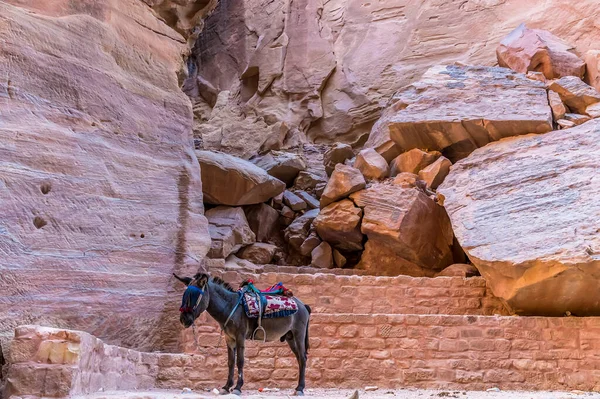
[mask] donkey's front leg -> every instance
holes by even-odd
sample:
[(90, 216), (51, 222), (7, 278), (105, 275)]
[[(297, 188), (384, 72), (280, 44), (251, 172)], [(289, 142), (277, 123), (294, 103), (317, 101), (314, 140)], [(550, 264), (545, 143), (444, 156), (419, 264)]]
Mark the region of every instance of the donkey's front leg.
[(237, 354), (237, 360), (238, 378), (237, 383), (232, 393), (237, 395), (241, 395), (241, 389), (244, 383), (243, 378), (244, 359), (245, 343), (243, 337), (242, 339), (238, 339), (236, 348)]
[(230, 390), (233, 385), (233, 381), (235, 368), (236, 348), (236, 344), (234, 340), (227, 339), (228, 359), (228, 378), (226, 383), (223, 387), (220, 392), (221, 395), (225, 395), (230, 393)]

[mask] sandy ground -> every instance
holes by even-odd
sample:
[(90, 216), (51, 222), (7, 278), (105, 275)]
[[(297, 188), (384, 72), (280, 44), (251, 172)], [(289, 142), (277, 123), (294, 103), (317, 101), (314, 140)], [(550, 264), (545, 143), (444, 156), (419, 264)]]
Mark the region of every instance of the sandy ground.
[[(391, 390), (382, 389), (375, 391), (367, 392), (358, 389), (359, 399), (400, 399), (453, 398), (476, 399), (551, 399), (594, 398), (600, 399), (600, 393), (594, 393), (577, 391), (567, 392), (525, 392), (505, 391), (495, 392), (489, 391), (481, 392), (477, 391), (433, 390)], [(160, 391), (155, 391), (125, 392), (121, 391), (92, 394), (85, 396), (78, 396), (72, 399), (197, 399), (240, 399), (234, 395), (218, 396), (211, 393), (202, 392)], [(347, 399), (353, 396), (354, 390), (321, 389), (312, 389), (305, 392), (307, 398)], [(292, 390), (284, 390), (277, 392), (262, 393), (250, 390), (243, 393), (242, 399), (294, 399)]]

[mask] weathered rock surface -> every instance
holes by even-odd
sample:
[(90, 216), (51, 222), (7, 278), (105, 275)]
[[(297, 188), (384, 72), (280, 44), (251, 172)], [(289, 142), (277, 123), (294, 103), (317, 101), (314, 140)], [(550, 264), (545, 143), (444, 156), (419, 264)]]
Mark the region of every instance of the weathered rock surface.
[(294, 211), (299, 211), (304, 210), (308, 207), (305, 201), (297, 195), (290, 191), (286, 190), (284, 193), (283, 197), (283, 201), (288, 207)]
[(589, 116), (585, 115), (571, 113), (567, 113), (564, 115), (564, 119), (573, 123), (574, 123), (575, 126), (580, 125), (590, 120), (591, 119)]
[(205, 214), (208, 220), (210, 236), (212, 241), (208, 256), (212, 258), (225, 258), (231, 254), (236, 252), (245, 245), (253, 244), (256, 240), (256, 236), (248, 224), (244, 211), (241, 207), (234, 207), (218, 206), (218, 207), (207, 210)]
[(375, 125), (365, 146), (377, 149), (391, 140), (401, 152), (417, 148), (440, 151), (453, 162), (466, 156), (475, 149), (502, 138), (530, 133), (544, 133), (552, 130), (552, 116), (544, 83), (527, 78), (506, 68), (451, 65), (433, 67), (426, 72), (421, 80), (394, 96), (390, 109)]
[(186, 51), (186, 40), (156, 17), (146, 4), (137, 0), (77, 1), (28, 1), (8, 0), (0, 3), (0, 196), (0, 342), (12, 335), (16, 325), (30, 323), (83, 329), (111, 343), (144, 350), (178, 350), (177, 311), (181, 285), (171, 275), (196, 273), (210, 245), (207, 222), (203, 214), (201, 174), (192, 145), (192, 111), (190, 101), (179, 89), (177, 74), (183, 69), (182, 56)]
[(306, 239), (308, 235), (310, 226), (319, 213), (319, 209), (315, 209), (309, 211), (298, 217), (285, 229), (284, 234), (286, 240), (293, 249), (299, 250), (301, 246)]
[(333, 253), (330, 245), (326, 242), (322, 242), (312, 251), (311, 256), (311, 266), (319, 268), (324, 268), (329, 269), (334, 267)]
[(452, 247), (453, 241), (452, 227), (445, 210), (419, 190), (412, 188), (404, 188), (388, 183), (376, 183), (369, 188), (352, 194), (351, 198), (364, 212), (361, 227), (362, 233), (366, 234), (368, 239), (358, 268), (372, 271), (384, 275), (393, 275), (406, 274), (416, 276), (431, 276), (436, 272), (453, 263)]
[(588, 115), (593, 118), (597, 118), (600, 117), (600, 103), (596, 103), (591, 105), (586, 108), (586, 115)]
[(467, 278), (471, 277), (480, 276), (479, 272), (475, 266), (468, 264), (456, 264), (449, 266), (440, 272), (436, 274), (436, 277), (460, 277)]
[(552, 90), (548, 90), (548, 98), (550, 106), (551, 107), (554, 120), (558, 120), (563, 118), (566, 113), (568, 112), (565, 106), (558, 93)]
[(342, 164), (337, 164), (334, 171), (331, 176), (320, 199), (320, 204), (322, 208), (329, 204), (345, 197), (352, 193), (362, 189), (367, 185), (362, 174), (358, 169)]
[(361, 171), (361, 172), (366, 179), (373, 180), (378, 180), (387, 177), (389, 174), (389, 167), (387, 162), (381, 155), (371, 148), (368, 148), (363, 150), (358, 154), (354, 163), (354, 167)]
[(418, 175), (419, 179), (423, 180), (426, 184), (427, 188), (435, 190), (444, 180), (448, 174), (452, 163), (446, 158), (442, 156), (433, 163), (420, 171)]
[(285, 183), (269, 175), (266, 171), (250, 162), (228, 154), (209, 151), (196, 151), (202, 172), (204, 202), (211, 204), (235, 206), (256, 204), (267, 201), (285, 190)]
[(337, 249), (333, 249), (333, 257), (335, 266), (339, 268), (343, 268), (346, 265), (347, 261), (347, 260)]
[(327, 150), (323, 156), (323, 161), (326, 173), (330, 176), (338, 163), (344, 163), (348, 159), (354, 158), (354, 152), (351, 146), (346, 144), (340, 143), (334, 143), (331, 148)]
[(255, 243), (245, 247), (238, 251), (237, 256), (242, 259), (246, 260), (258, 265), (270, 264), (278, 248), (276, 245), (265, 243)]
[(576, 53), (574, 47), (547, 31), (539, 29), (529, 29), (523, 23), (504, 38), (496, 50), (499, 66), (509, 68), (517, 72), (524, 73), (531, 71), (541, 72), (548, 79), (554, 79), (566, 76), (575, 76), (583, 78), (586, 67), (585, 63)]
[(600, 204), (596, 199), (600, 190), (600, 181), (596, 178), (600, 152), (600, 120), (592, 120), (580, 126), (543, 135), (509, 139), (478, 150), (469, 157), (453, 166), (452, 171), (438, 191), (445, 197), (444, 204), (450, 216), (457, 238), (471, 260), (485, 278), (495, 295), (503, 299), (517, 314), (563, 315), (568, 311), (577, 316), (600, 315), (599, 289), (600, 269), (599, 255), (600, 237), (597, 232), (600, 227)]
[(399, 155), (398, 157), (394, 158), (390, 165), (391, 169), (390, 175), (393, 177), (403, 172), (415, 174), (418, 174), (420, 170), (435, 162), (441, 155), (440, 153), (436, 151), (429, 153), (425, 151), (415, 148)]
[(262, 203), (245, 207), (245, 213), (249, 226), (256, 236), (256, 240), (260, 242), (267, 242), (276, 232), (279, 227), (278, 222), (279, 216), (279, 212), (267, 204)]
[(316, 209), (320, 207), (320, 205), (319, 200), (318, 200), (314, 197), (305, 191), (297, 191), (295, 194), (303, 200), (307, 205), (309, 209)]
[(300, 248), (300, 253), (304, 256), (310, 256), (312, 252), (322, 241), (317, 235), (316, 233), (310, 233), (309, 235), (302, 244)]
[(290, 152), (274, 151), (270, 151), (269, 153), (252, 158), (251, 162), (263, 169), (267, 171), (268, 174), (284, 182), (288, 186), (292, 185), (299, 172), (306, 169), (306, 164), (299, 155)]
[(358, 251), (363, 249), (363, 235), (360, 230), (360, 224), (363, 211), (354, 205), (352, 201), (347, 199), (333, 203), (322, 209), (319, 214), (314, 220), (313, 224), (318, 234), (322, 240), (326, 241), (334, 247), (344, 250), (351, 251)]
[(572, 76), (566, 76), (551, 83), (549, 88), (559, 94), (559, 95), (562, 100), (572, 112), (583, 114), (586, 112), (586, 108), (591, 105), (600, 102), (600, 93), (594, 88), (588, 85), (579, 78)]
[(591, 86), (600, 91), (600, 50), (589, 50), (585, 55), (587, 78)]

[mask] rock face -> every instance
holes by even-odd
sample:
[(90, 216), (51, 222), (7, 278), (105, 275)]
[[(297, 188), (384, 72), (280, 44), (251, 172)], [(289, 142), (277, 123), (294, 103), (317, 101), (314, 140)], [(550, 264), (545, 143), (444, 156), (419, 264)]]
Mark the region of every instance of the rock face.
[(207, 20), (194, 49), (189, 83), (190, 89), (207, 81), (219, 91), (227, 92), (217, 110), (200, 96), (193, 97), (198, 122), (196, 137), (203, 138), (206, 149), (253, 153), (274, 133), (271, 128), (282, 122), (288, 130), (281, 141), (283, 146), (291, 146), (298, 138), (298, 132), (305, 132), (309, 140), (320, 143), (344, 142), (354, 144), (366, 136), (380, 115), (382, 105), (399, 89), (414, 82), (431, 66), (458, 61), (470, 64), (492, 65), (496, 62), (495, 51), (498, 43), (515, 28), (516, 21), (526, 21), (530, 28), (550, 29), (553, 34), (574, 45), (583, 54), (600, 42), (600, 32), (595, 28), (597, 7), (596, 0), (580, 0), (576, 7), (563, 0), (530, 0), (524, 3), (519, 0), (471, 0), (466, 3), (444, 2), (433, 0), (387, 0), (383, 3), (364, 4), (345, 0), (304, 0), (291, 8), (284, 0), (234, 0), (219, 4)]
[(177, 311), (181, 287), (172, 277), (172, 273), (191, 274), (199, 269), (210, 244), (207, 221), (203, 215), (201, 175), (192, 145), (192, 109), (190, 101), (177, 86), (187, 42), (183, 37), (160, 21), (143, 2), (131, 0), (85, 1), (7, 1), (0, 2), (0, 76), (0, 159), (0, 293), (0, 341), (13, 334), (15, 325), (30, 323), (83, 329), (111, 343), (144, 350), (178, 350)]
[(319, 236), (333, 246), (333, 247), (349, 251), (359, 251), (363, 249), (362, 243), (363, 239), (363, 235), (360, 230), (360, 225), (362, 214), (362, 209), (356, 207), (352, 201), (346, 199), (341, 201), (333, 203), (323, 209), (316, 218), (313, 223)]
[(250, 228), (244, 212), (241, 207), (232, 207), (220, 206), (206, 211), (206, 216), (209, 223), (209, 230), (212, 243), (209, 251), (208, 256), (212, 258), (225, 258), (231, 254), (236, 252), (244, 246), (252, 244), (256, 241), (256, 237), (254, 233)]
[(442, 186), (437, 190), (445, 197), (444, 204), (450, 216), (457, 238), (469, 257), (490, 285), (495, 295), (503, 299), (517, 314), (561, 316), (568, 311), (577, 316), (600, 315), (599, 289), (600, 269), (599, 254), (600, 238), (598, 234), (600, 205), (595, 199), (600, 191), (600, 181), (595, 177), (600, 157), (600, 120), (593, 120), (577, 127), (537, 136), (530, 136), (502, 141), (478, 150), (466, 159), (456, 164)]
[(600, 93), (594, 88), (588, 85), (579, 78), (571, 76), (566, 76), (551, 83), (550, 89), (558, 94), (562, 100), (568, 107), (572, 111), (581, 114), (585, 114), (587, 107), (593, 104), (600, 102)]
[(586, 53), (585, 59), (586, 65), (587, 77), (591, 86), (595, 88), (596, 90), (600, 90), (600, 50), (591, 50)]
[(477, 148), (506, 137), (532, 133), (544, 133), (552, 130), (552, 116), (544, 84), (504, 68), (450, 65), (433, 67), (427, 71), (421, 80), (394, 96), (391, 107), (374, 126), (366, 146), (378, 149), (393, 140), (400, 152), (418, 148), (440, 151), (453, 162), (466, 156)]
[(388, 164), (384, 158), (372, 148), (368, 148), (363, 150), (358, 154), (354, 163), (354, 167), (360, 170), (365, 178), (371, 180), (378, 180), (388, 176), (389, 174), (389, 168)]
[(208, 151), (196, 151), (202, 172), (204, 201), (210, 204), (236, 206), (256, 204), (267, 201), (285, 190), (285, 183), (271, 176), (264, 170), (252, 163), (231, 155)]
[(321, 207), (325, 207), (329, 204), (345, 197), (352, 193), (364, 188), (366, 184), (364, 177), (358, 169), (342, 164), (337, 164), (333, 173), (325, 188), (320, 200)]
[(267, 242), (276, 232), (279, 226), (278, 224), (279, 214), (277, 210), (266, 204), (262, 203), (255, 205), (249, 206), (245, 208), (246, 217), (251, 230), (255, 233), (257, 242)]
[(454, 234), (447, 215), (444, 209), (416, 188), (407, 188), (387, 183), (376, 183), (369, 188), (352, 194), (351, 198), (364, 212), (361, 230), (368, 238), (361, 260), (357, 267), (384, 275), (393, 275), (404, 274), (416, 276), (430, 276), (453, 263), (452, 247)]
[(548, 31), (537, 29), (529, 29), (522, 24), (505, 37), (497, 49), (498, 62), (500, 66), (509, 68), (517, 72), (524, 73), (531, 71), (541, 72), (548, 79), (554, 79), (566, 76), (576, 76), (583, 79), (586, 68), (585, 62), (575, 53), (575, 48)]

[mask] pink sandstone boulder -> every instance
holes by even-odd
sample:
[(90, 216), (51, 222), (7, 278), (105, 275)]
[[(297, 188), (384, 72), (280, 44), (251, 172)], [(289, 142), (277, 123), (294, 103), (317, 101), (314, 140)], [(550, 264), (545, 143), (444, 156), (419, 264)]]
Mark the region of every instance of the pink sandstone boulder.
[(331, 203), (346, 197), (350, 194), (364, 188), (366, 184), (365, 180), (362, 174), (358, 169), (342, 164), (337, 164), (329, 180), (321, 197), (320, 202), (321, 208), (323, 208)]
[(442, 272), (437, 273), (435, 277), (460, 277), (467, 278), (471, 277), (480, 276), (479, 272), (475, 266), (468, 264), (454, 264), (450, 266), (441, 271)]
[(501, 67), (506, 67), (521, 73), (532, 71), (542, 72), (547, 79), (554, 79), (566, 76), (576, 76), (583, 79), (586, 68), (585, 62), (579, 58), (574, 47), (547, 31), (539, 29), (530, 29), (522, 24), (504, 38), (496, 50), (498, 62)]
[(195, 151), (202, 171), (204, 201), (210, 204), (236, 206), (255, 204), (265, 202), (281, 193), (285, 190), (285, 183), (269, 175), (266, 171), (250, 162), (234, 156), (223, 153), (208, 151)]
[(508, 139), (482, 148), (456, 164), (438, 191), (451, 219), (455, 234), (469, 258), (489, 284), (494, 294), (505, 301), (515, 313), (525, 315), (561, 316), (567, 312), (579, 316), (600, 315), (600, 264), (599, 260), (600, 242), (600, 202), (596, 201), (600, 193), (600, 180), (596, 178), (600, 156), (600, 120), (595, 119), (580, 126), (547, 134)]
[(596, 89), (600, 91), (600, 50), (589, 50), (586, 54), (585, 58), (586, 64), (587, 78), (590, 85)]
[(212, 242), (208, 255), (210, 258), (225, 258), (231, 254), (236, 252), (244, 246), (252, 244), (256, 241), (256, 237), (254, 233), (250, 228), (244, 212), (241, 207), (233, 207), (220, 206), (207, 210), (205, 213), (209, 223), (209, 230)]
[(354, 152), (351, 146), (347, 144), (339, 143), (335, 143), (324, 153), (323, 158), (323, 162), (327, 175), (330, 177), (338, 163), (344, 163), (346, 160), (354, 157)]
[(0, 153), (0, 297), (0, 342), (14, 335), (14, 327), (27, 323), (62, 326), (88, 331), (111, 343), (139, 349), (173, 351), (179, 350), (178, 311), (182, 288), (171, 273), (192, 274), (202, 267), (210, 242), (203, 206), (201, 173), (192, 145), (193, 114), (190, 99), (180, 90), (178, 74), (184, 67), (182, 55), (188, 51), (185, 37), (168, 26), (142, 1), (9, 0), (0, 2)]
[(416, 148), (440, 151), (452, 162), (465, 157), (475, 149), (502, 138), (530, 133), (544, 133), (552, 130), (552, 114), (549, 106), (545, 85), (541, 82), (529, 79), (523, 75), (505, 68), (453, 65), (431, 67), (421, 79), (395, 95), (389, 108), (374, 126), (365, 146), (381, 151), (391, 140), (400, 152)]
[(420, 170), (428, 166), (442, 155), (436, 151), (430, 153), (416, 148), (403, 153), (393, 159), (390, 165), (391, 169), (390, 175), (393, 177), (404, 172), (409, 173), (418, 174)]
[(359, 152), (354, 163), (354, 167), (361, 171), (366, 180), (379, 180), (389, 176), (389, 167), (387, 162), (381, 155), (371, 148), (367, 148)]
[(415, 276), (432, 276), (453, 262), (452, 246), (453, 242), (453, 233), (446, 211), (421, 191), (415, 188), (406, 188), (387, 182), (373, 184), (372, 186), (351, 195), (352, 199), (358, 207), (363, 208), (364, 215), (361, 226), (362, 233), (367, 235), (368, 239), (358, 268), (384, 275), (394, 275), (405, 274)]
[(296, 178), (299, 172), (306, 169), (306, 164), (302, 158), (298, 155), (290, 152), (276, 151), (269, 151), (268, 153), (256, 156), (250, 159), (251, 162), (263, 169), (270, 175), (284, 182), (287, 186), (291, 186)]
[(244, 209), (249, 226), (256, 236), (256, 240), (260, 242), (266, 242), (276, 234), (279, 227), (278, 221), (279, 219), (279, 212), (275, 209), (267, 204), (261, 203), (262, 204), (251, 205), (243, 208)]
[(330, 244), (335, 248), (350, 251), (358, 251), (363, 249), (362, 243), (363, 239), (363, 235), (360, 230), (361, 217), (363, 212), (360, 208), (356, 207), (352, 201), (345, 199), (338, 202), (335, 202), (322, 209), (319, 214), (314, 220), (313, 224), (320, 238)]
[(580, 114), (584, 114), (588, 106), (600, 102), (600, 92), (588, 85), (579, 78), (572, 76), (566, 76), (551, 83), (549, 89), (557, 93), (561, 99), (567, 106), (571, 112), (575, 112)]
[(563, 119), (564, 115), (568, 112), (563, 102), (558, 93), (552, 90), (548, 90), (548, 98), (550, 106), (551, 107), (553, 116), (555, 121)]
[(312, 251), (311, 256), (312, 257), (311, 266), (315, 267), (320, 268), (330, 269), (334, 267), (333, 253), (330, 245), (326, 242), (322, 242)]
[(253, 263), (257, 265), (270, 264), (278, 248), (276, 245), (264, 243), (255, 243), (245, 247), (238, 251), (237, 256), (242, 259), (246, 260)]
[(427, 187), (434, 190), (442, 183), (448, 174), (452, 165), (452, 163), (446, 158), (442, 156), (430, 165), (420, 171), (418, 175), (420, 180), (425, 182)]

